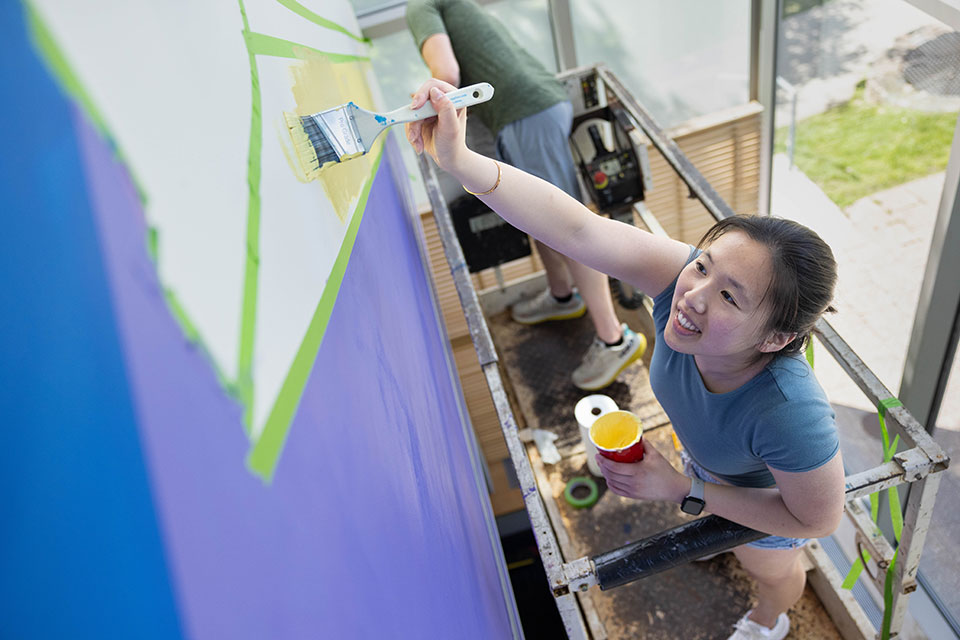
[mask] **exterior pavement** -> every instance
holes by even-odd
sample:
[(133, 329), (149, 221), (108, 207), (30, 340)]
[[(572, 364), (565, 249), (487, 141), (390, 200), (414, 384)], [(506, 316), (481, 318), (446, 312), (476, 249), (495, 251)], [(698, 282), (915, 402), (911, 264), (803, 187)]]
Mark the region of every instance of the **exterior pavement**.
[[(840, 270), (834, 306), (839, 310), (827, 319), (895, 396), (898, 392), (944, 180), (943, 172), (868, 196), (841, 211), (799, 168), (790, 169), (784, 154), (774, 158), (771, 213), (796, 220), (815, 230), (833, 249)], [(955, 359), (934, 438), (955, 461), (942, 478), (932, 523), (920, 569), (954, 617), (960, 619), (960, 561), (956, 549), (960, 534), (960, 451), (960, 358)], [(816, 346), (816, 374), (837, 409), (844, 457), (848, 470), (855, 472), (878, 465), (882, 458), (876, 410), (820, 344)]]
[[(778, 58), (778, 75), (798, 89), (797, 119), (801, 120), (849, 100), (861, 80), (871, 76), (877, 61), (882, 59), (899, 38), (919, 28), (942, 24), (921, 10), (904, 0), (832, 0), (782, 20), (780, 37), (781, 54)], [(777, 111), (777, 127), (789, 124), (790, 110), (782, 105)]]

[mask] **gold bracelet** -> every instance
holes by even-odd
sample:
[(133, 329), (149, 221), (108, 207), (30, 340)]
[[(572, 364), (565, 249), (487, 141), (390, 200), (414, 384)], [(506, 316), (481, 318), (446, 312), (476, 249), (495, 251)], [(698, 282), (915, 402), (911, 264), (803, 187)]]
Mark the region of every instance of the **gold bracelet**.
[(502, 175), (502, 170), (500, 164), (495, 160), (493, 160), (498, 170), (498, 176), (495, 184), (489, 190), (482, 192), (475, 192), (471, 191), (464, 186), (463, 185), (463, 189), (469, 194), (476, 196), (480, 196), (487, 195), (493, 192), (499, 185), (501, 181)]

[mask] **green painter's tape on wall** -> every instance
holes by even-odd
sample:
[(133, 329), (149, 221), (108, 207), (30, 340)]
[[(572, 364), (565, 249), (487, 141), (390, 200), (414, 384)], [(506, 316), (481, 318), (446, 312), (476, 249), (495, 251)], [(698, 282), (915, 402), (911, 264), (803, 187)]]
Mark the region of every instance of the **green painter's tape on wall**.
[(170, 288), (164, 288), (164, 297), (168, 306), (182, 333), (190, 343), (194, 345), (202, 354), (215, 373), (219, 383), (231, 397), (238, 398), (236, 387), (223, 373), (201, 339), (198, 331), (174, 293)]
[(151, 225), (147, 229), (147, 250), (151, 260), (154, 264), (156, 266), (159, 254), (159, 234), (157, 228)]
[[(45, 62), (62, 90), (75, 102), (106, 142), (110, 144), (119, 163), (123, 165), (137, 192), (144, 209), (148, 207), (148, 198), (145, 191), (122, 152), (106, 121), (77, 76), (40, 14), (29, 1), (23, 3), (32, 42), (38, 53)], [(232, 397), (238, 397), (236, 386), (217, 365), (203, 341), (196, 326), (172, 291), (164, 287), (163, 291), (166, 304), (186, 339), (202, 351), (221, 384)], [(145, 241), (147, 253), (159, 270), (159, 230), (152, 226), (148, 226)]]
[(303, 55), (298, 55), (297, 50), (302, 49), (320, 55), (334, 63), (349, 62), (367, 62), (371, 59), (366, 56), (359, 56), (326, 52), (308, 46), (244, 29), (244, 34), (249, 52), (256, 55), (265, 55), (284, 58), (303, 59)]
[(260, 191), (261, 171), (262, 129), (261, 96), (259, 78), (255, 55), (246, 36), (249, 32), (247, 18), (242, 0), (239, 1), (250, 66), (252, 99), (250, 133), (248, 152), (248, 197), (244, 283), (241, 313), (241, 326), (236, 387), (244, 407), (243, 427), (249, 439), (252, 427), (254, 394), (252, 368), (256, 321), (256, 308), (258, 292), (259, 236), (261, 205)]
[(268, 484), (271, 480), (307, 379), (312, 369), (345, 273), (370, 191), (383, 155), (382, 144), (360, 198), (323, 293), (294, 361), (286, 377), (260, 437), (254, 446), (247, 460), (248, 467)]
[(32, 42), (47, 64), (63, 90), (74, 100), (78, 103), (102, 136), (113, 144), (113, 138), (109, 133), (105, 120), (80, 82), (76, 74), (56, 42), (40, 15), (30, 2), (24, 2)]
[[(253, 430), (255, 387), (253, 372), (253, 360), (256, 338), (259, 260), (259, 234), (261, 214), (261, 199), (260, 195), (262, 140), (262, 114), (260, 84), (256, 60), (257, 55), (294, 59), (303, 59), (303, 51), (309, 51), (335, 63), (368, 62), (369, 57), (324, 52), (305, 45), (250, 31), (243, 0), (238, 0), (243, 24), (243, 35), (248, 53), (251, 72), (251, 86), (252, 98), (250, 140), (248, 151), (248, 198), (244, 284), (241, 311), (241, 328), (238, 349), (238, 366), (236, 382), (233, 387), (244, 406), (243, 428), (249, 438)], [(276, 424), (277, 407), (286, 392), (286, 381), (263, 430), (265, 435), (272, 424)], [(268, 468), (271, 476), (292, 416), (292, 410)], [(310, 18), (294, 8), (299, 4), (277, 0), (304, 17)], [(301, 351), (309, 339), (315, 317), (301, 346)], [(323, 321), (324, 329), (332, 307), (332, 301)], [(294, 408), (299, 400), (299, 391), (291, 401)], [(341, 254), (348, 241), (352, 245), (349, 230)], [(327, 28), (336, 28), (334, 23), (325, 20)], [(360, 198), (361, 207), (366, 198), (366, 190)], [(300, 7), (303, 11), (315, 16), (305, 8)], [(358, 209), (356, 219), (363, 211)], [(257, 446), (264, 440), (262, 434)], [(287, 373), (287, 379), (291, 379), (291, 372)], [(273, 432), (281, 427), (273, 426)], [(339, 287), (339, 279), (334, 289)]]
[(371, 43), (369, 39), (354, 34), (344, 27), (318, 15), (294, 0), (276, 0), (283, 6), (289, 9), (298, 15), (318, 25), (344, 34), (360, 42), (368, 44)]
[(66, 58), (40, 14), (30, 2), (26, 1), (23, 4), (32, 43), (65, 93), (75, 101), (103, 138), (109, 143), (117, 157), (124, 166), (130, 176), (142, 204), (146, 205), (148, 196), (120, 150), (103, 117)]

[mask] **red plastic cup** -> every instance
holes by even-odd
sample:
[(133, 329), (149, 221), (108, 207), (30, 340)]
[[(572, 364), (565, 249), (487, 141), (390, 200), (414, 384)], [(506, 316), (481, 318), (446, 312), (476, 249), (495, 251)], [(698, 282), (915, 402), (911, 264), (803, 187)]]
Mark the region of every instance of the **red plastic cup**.
[(637, 462), (642, 460), (644, 452), (642, 437), (642, 424), (639, 418), (631, 412), (618, 410), (603, 415), (594, 422), (590, 429), (590, 438), (600, 454), (609, 459), (619, 462)]

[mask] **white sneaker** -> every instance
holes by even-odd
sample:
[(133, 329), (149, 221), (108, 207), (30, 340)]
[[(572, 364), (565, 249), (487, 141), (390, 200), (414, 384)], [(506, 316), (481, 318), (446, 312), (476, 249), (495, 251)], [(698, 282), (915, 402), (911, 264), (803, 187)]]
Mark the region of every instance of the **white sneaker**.
[(583, 358), (582, 362), (572, 374), (572, 378), (574, 385), (581, 389), (589, 391), (598, 390), (611, 384), (624, 369), (643, 356), (646, 348), (646, 339), (644, 335), (635, 333), (625, 323), (621, 324), (623, 339), (620, 345), (612, 347), (603, 342), (600, 338), (596, 337)]
[(511, 317), (518, 323), (530, 325), (552, 320), (560, 320), (577, 318), (583, 316), (586, 312), (586, 307), (580, 295), (574, 290), (569, 301), (560, 303), (552, 294), (548, 287), (532, 298), (519, 302), (511, 308)]
[(749, 619), (750, 609), (735, 625), (735, 631), (727, 640), (783, 640), (789, 632), (789, 619), (785, 613), (781, 613), (778, 617), (775, 626), (771, 628), (766, 627)]

